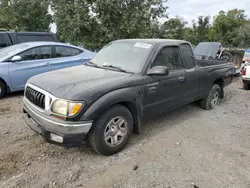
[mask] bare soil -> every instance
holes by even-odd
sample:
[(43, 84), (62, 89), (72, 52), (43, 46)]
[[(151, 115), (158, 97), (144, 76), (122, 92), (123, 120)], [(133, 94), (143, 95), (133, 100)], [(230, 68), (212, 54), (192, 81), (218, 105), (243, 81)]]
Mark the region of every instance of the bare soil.
[(250, 188), (250, 119), (249, 115), (250, 109), (250, 91), (243, 90), (240, 78), (239, 78), (225, 90), (225, 97), (222, 101), (220, 106), (211, 111), (201, 110), (197, 104), (191, 104), (154, 118), (142, 122), (142, 134), (138, 136), (134, 135), (125, 150), (118, 154), (110, 157), (106, 157), (95, 154), (85, 145), (78, 148), (66, 148), (46, 143), (41, 136), (29, 129), (22, 118), (22, 92), (13, 94), (0, 101), (0, 187), (6, 188), (35, 187), (41, 188), (60, 187), (64, 188), (73, 187), (116, 187), (127, 188), (150, 187), (185, 188), (189, 187), (212, 188), (218, 187), (223, 188)]

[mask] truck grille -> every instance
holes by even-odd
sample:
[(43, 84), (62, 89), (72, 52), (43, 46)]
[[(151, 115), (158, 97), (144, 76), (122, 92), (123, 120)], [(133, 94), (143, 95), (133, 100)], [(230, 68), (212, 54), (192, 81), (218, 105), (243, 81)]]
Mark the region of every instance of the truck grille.
[(45, 95), (33, 89), (28, 86), (27, 86), (25, 91), (25, 95), (28, 100), (37, 106), (43, 109), (45, 109)]

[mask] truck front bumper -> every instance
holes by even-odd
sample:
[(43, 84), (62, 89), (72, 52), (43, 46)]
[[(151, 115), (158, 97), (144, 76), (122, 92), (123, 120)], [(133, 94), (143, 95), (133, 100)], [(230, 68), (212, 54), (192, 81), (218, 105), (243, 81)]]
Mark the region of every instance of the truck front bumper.
[(66, 146), (69, 147), (79, 146), (85, 140), (86, 136), (90, 129), (92, 125), (92, 121), (76, 122), (71, 122), (60, 120), (56, 118), (49, 116), (47, 116), (43, 114), (34, 108), (32, 106), (28, 100), (24, 97), (23, 117), (27, 125), (36, 132), (40, 134), (44, 137), (46, 141), (60, 145)]

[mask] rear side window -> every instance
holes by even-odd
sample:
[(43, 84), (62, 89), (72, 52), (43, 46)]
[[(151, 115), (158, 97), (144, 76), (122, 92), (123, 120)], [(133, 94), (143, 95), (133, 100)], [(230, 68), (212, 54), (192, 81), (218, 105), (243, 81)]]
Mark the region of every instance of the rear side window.
[(34, 60), (47, 59), (48, 59), (52, 57), (52, 47), (50, 46), (44, 46), (42, 47), (38, 47), (27, 50), (26, 51), (19, 54), (22, 58), (22, 61)]
[(169, 70), (171, 70), (183, 68), (183, 67), (180, 60), (179, 50), (178, 47), (174, 47), (170, 46), (171, 47), (166, 47), (162, 48), (156, 57), (153, 63), (150, 68), (152, 68), (156, 66), (167, 66)]
[(54, 41), (52, 36), (50, 35), (17, 35), (17, 39), (18, 43), (28, 42), (37, 41)]
[(180, 47), (181, 52), (183, 57), (183, 62), (185, 66), (186, 69), (190, 69), (194, 67), (195, 65), (194, 59), (191, 47), (189, 46), (191, 45), (186, 44), (182, 44)]
[(0, 34), (0, 48), (8, 47), (7, 46), (7, 45), (4, 35)]
[(78, 55), (84, 51), (78, 49), (69, 47), (61, 46), (56, 46), (56, 58), (65, 57), (75, 56)]

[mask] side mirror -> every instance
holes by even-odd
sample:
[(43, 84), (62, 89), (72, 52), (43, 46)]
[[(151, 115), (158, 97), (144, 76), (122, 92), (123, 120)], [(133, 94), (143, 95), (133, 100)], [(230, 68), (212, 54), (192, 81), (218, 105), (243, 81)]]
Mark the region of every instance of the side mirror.
[(166, 76), (169, 74), (169, 70), (168, 67), (164, 66), (156, 66), (154, 67), (150, 69), (149, 69), (147, 74), (149, 75), (153, 75)]
[(14, 62), (22, 61), (22, 57), (17, 55), (17, 56), (12, 57), (11, 61)]

